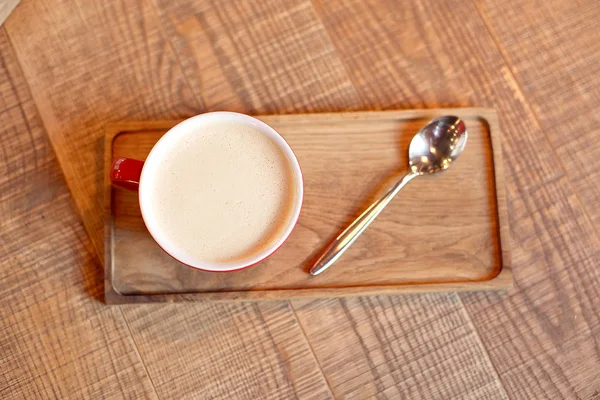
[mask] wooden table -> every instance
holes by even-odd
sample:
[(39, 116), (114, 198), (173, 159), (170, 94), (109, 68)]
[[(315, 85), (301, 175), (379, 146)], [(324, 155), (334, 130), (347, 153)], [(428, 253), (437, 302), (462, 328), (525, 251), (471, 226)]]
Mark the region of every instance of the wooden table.
[[(264, 0), (102, 1), (24, 0), (0, 29), (0, 398), (197, 398), (286, 399), (367, 398), (600, 399), (600, 189), (600, 3), (595, 0), (434, 1), (352, 0)], [(223, 109), (255, 114), (442, 107), (481, 106), (497, 108), (502, 125), (515, 286), (509, 293), (436, 294), (287, 302), (170, 304), (111, 307), (102, 304), (102, 226), (101, 187), (104, 126), (113, 121), (183, 118), (206, 111)]]

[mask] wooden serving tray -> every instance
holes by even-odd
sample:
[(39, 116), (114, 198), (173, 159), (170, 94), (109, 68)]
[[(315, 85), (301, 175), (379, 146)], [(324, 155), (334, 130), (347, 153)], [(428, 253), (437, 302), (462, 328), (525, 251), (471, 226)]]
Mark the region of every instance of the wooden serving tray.
[[(145, 158), (156, 141), (178, 121), (135, 122), (112, 125), (108, 128), (105, 145), (105, 291), (107, 303), (196, 300), (273, 299), (383, 294), (410, 292), (503, 289), (512, 285), (509, 250), (509, 235), (502, 169), (499, 126), (493, 109), (450, 109), (265, 116), (259, 117), (283, 135), (295, 151), (303, 170), (305, 189), (304, 204), (298, 224), (284, 246), (263, 263), (241, 271), (226, 273), (202, 272), (180, 264), (161, 250), (148, 233), (141, 217), (136, 193), (112, 187), (109, 178), (109, 166), (116, 157)], [(442, 173), (413, 180), (333, 267), (313, 278), (307, 271), (330, 241), (408, 169), (407, 149), (414, 134), (432, 118), (446, 114), (457, 115), (466, 121), (469, 136), (465, 152), (449, 170)]]

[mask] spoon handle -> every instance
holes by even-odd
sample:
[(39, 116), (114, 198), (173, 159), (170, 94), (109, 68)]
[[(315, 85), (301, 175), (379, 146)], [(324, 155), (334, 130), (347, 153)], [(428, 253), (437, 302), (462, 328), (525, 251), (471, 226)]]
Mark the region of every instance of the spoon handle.
[(397, 183), (381, 198), (375, 202), (368, 208), (353, 222), (334, 240), (320, 258), (310, 270), (310, 275), (318, 275), (332, 265), (364, 231), (375, 219), (405, 185), (419, 174), (409, 172)]

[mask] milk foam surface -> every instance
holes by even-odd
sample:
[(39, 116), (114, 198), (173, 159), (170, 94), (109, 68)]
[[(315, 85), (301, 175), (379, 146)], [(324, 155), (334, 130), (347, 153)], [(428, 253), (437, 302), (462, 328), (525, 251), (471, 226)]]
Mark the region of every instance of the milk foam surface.
[(251, 125), (235, 122), (210, 122), (170, 143), (170, 148), (160, 154), (159, 163), (148, 190), (147, 203), (148, 210), (169, 242), (196, 259), (214, 263), (234, 262), (257, 254), (275, 242), (290, 219), (294, 198), (294, 184), (290, 164), (283, 152), (272, 139)]

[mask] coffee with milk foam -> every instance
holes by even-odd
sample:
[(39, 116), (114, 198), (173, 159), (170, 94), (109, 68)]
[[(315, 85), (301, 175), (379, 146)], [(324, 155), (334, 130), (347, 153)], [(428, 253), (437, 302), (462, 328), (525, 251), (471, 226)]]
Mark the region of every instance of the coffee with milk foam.
[(169, 147), (159, 155), (156, 172), (148, 189), (147, 206), (168, 241), (195, 259), (213, 263), (233, 262), (256, 255), (274, 243), (290, 220), (295, 199), (294, 184), (291, 166), (282, 149), (269, 137), (251, 125), (237, 122), (209, 122), (169, 143)]

